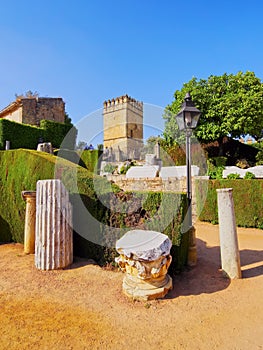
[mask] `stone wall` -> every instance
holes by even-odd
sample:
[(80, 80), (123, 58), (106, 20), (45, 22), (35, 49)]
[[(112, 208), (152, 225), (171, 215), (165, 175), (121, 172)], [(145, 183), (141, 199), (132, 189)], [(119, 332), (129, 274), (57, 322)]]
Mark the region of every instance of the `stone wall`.
[(107, 178), (110, 181), (112, 181), (118, 185), (122, 189), (125, 191), (145, 191), (168, 192), (186, 192), (186, 178), (177, 179), (177, 178), (162, 179), (161, 177), (139, 179), (133, 178), (128, 178), (124, 175), (108, 175)]
[[(168, 192), (187, 192), (186, 177), (178, 178), (173, 178), (163, 179), (159, 177), (153, 178), (146, 178), (142, 179), (128, 178), (124, 175), (108, 175), (107, 178), (110, 181), (112, 181), (118, 185), (122, 190), (127, 191), (145, 191)], [(208, 176), (196, 176), (192, 178), (192, 203), (193, 221), (196, 222), (196, 206), (195, 183), (194, 179), (204, 179), (208, 180)]]
[(36, 97), (32, 98), (19, 98), (4, 109), (0, 113), (0, 118), (5, 118), (11, 121), (27, 124), (39, 126), (41, 120), (49, 120), (64, 123), (65, 119), (65, 104), (62, 98), (45, 98)]
[(23, 111), (23, 123), (34, 125), (39, 125), (41, 120), (47, 120), (64, 123), (65, 118), (65, 104), (61, 98), (38, 98), (34, 99), (22, 99)]

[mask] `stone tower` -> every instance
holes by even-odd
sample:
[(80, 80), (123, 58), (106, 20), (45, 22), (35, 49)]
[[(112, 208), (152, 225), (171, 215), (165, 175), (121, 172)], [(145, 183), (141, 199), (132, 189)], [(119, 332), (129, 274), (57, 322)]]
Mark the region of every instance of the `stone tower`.
[(105, 101), (103, 110), (104, 128), (104, 148), (113, 160), (120, 161), (128, 159), (139, 159), (143, 143), (143, 103), (136, 100), (126, 95), (111, 100)]

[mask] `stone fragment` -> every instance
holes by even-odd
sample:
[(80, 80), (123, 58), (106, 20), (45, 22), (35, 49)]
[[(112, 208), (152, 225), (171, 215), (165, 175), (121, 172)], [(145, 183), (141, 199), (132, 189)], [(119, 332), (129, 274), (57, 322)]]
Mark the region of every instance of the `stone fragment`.
[(53, 154), (53, 150), (52, 145), (50, 142), (45, 142), (47, 143), (39, 143), (37, 147), (37, 151), (45, 152), (48, 153)]
[(172, 244), (169, 238), (165, 235), (159, 232), (147, 230), (130, 230), (121, 238), (116, 242), (116, 249), (118, 253), (127, 256), (128, 258), (132, 257), (137, 260), (141, 259), (149, 261), (153, 261), (157, 259), (161, 256), (165, 256), (169, 254)]
[[(186, 177), (187, 175), (187, 170), (186, 166), (169, 166), (165, 167), (162, 167), (160, 171), (160, 175), (159, 175), (162, 179), (175, 178), (179, 178)], [(198, 166), (194, 165), (192, 165), (191, 168), (191, 175), (194, 176), (198, 176), (200, 170)]]
[(172, 279), (167, 273), (169, 267), (171, 263), (172, 258), (170, 254), (170, 250), (172, 245), (170, 239), (165, 235), (159, 232), (144, 230), (134, 230), (128, 232), (120, 239), (116, 243), (116, 249), (120, 255), (116, 260), (125, 275), (123, 282), (123, 292), (128, 296), (134, 299), (141, 300), (149, 300), (164, 297), (172, 287)]
[(135, 179), (142, 178), (153, 178), (157, 177), (159, 169), (159, 166), (157, 165), (147, 165), (143, 166), (134, 166), (128, 169), (128, 170), (126, 174), (126, 178), (137, 178)]
[(45, 270), (50, 270), (63, 268), (71, 264), (73, 260), (73, 241), (72, 218), (72, 207), (70, 202), (68, 193), (61, 181), (56, 179), (57, 180), (40, 180), (37, 182), (36, 207), (36, 221), (35, 264), (38, 269)]

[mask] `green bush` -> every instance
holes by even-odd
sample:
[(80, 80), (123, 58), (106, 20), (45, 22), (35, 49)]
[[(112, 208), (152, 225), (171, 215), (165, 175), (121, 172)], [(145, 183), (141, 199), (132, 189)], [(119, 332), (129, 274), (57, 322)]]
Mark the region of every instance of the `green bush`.
[(40, 127), (43, 131), (44, 137), (44, 141), (47, 142), (51, 142), (53, 147), (55, 148), (59, 148), (68, 149), (74, 150), (76, 145), (77, 129), (69, 124), (61, 123), (56, 122), (47, 120), (41, 120), (40, 123)]
[(77, 165), (79, 165), (87, 169), (86, 165), (80, 157), (80, 155), (78, 151), (76, 151), (65, 149), (58, 149), (53, 151), (54, 155), (58, 156), (59, 157), (63, 158), (70, 161), (71, 162)]
[(103, 171), (103, 172), (112, 174), (117, 167), (116, 165), (109, 163), (108, 163), (104, 166)]
[(40, 139), (43, 139), (43, 142), (51, 142), (54, 148), (59, 148), (62, 146), (63, 148), (74, 149), (76, 141), (77, 129), (67, 124), (44, 120), (40, 121), (40, 127), (24, 124), (19, 123), (5, 119), (0, 119), (0, 149), (3, 150), (5, 149), (5, 144), (7, 140), (11, 142), (11, 149), (25, 148), (26, 149), (36, 149)]
[(257, 154), (256, 157), (256, 165), (263, 165), (263, 149), (260, 149)]
[(6, 141), (10, 141), (12, 149), (22, 148), (35, 149), (37, 148), (38, 141), (44, 132), (37, 127), (24, 124), (17, 123), (6, 119), (0, 119), (0, 149), (4, 150)]
[[(37, 180), (58, 178), (62, 180), (70, 195), (70, 199), (73, 207), (74, 247), (74, 255), (91, 258), (102, 264), (113, 263), (116, 255), (115, 242), (122, 234), (135, 227), (152, 230), (162, 231), (169, 236), (173, 244), (172, 254), (173, 258), (172, 270), (181, 269), (187, 261), (188, 245), (188, 232), (182, 234), (182, 222), (185, 215), (187, 202), (185, 194), (149, 193), (127, 193), (122, 191), (115, 185), (108, 182), (105, 178), (96, 176), (86, 169), (64, 159), (44, 152), (19, 149), (20, 150), (0, 151), (0, 194), (1, 198), (0, 209), (0, 222), (1, 226), (0, 241), (13, 241), (23, 243), (24, 238), (25, 204), (21, 196), (22, 190), (36, 190)], [(118, 227), (117, 234), (113, 231)], [(83, 234), (83, 228), (87, 235)]]
[(227, 175), (227, 179), (231, 180), (232, 178), (232, 180), (236, 179), (240, 179), (240, 174), (235, 173), (231, 173)]
[(255, 179), (256, 178), (254, 174), (253, 173), (248, 171), (248, 172), (245, 173), (244, 179)]
[(91, 173), (98, 174), (100, 168), (102, 153), (103, 155), (103, 150), (98, 150), (86, 150), (78, 152), (79, 155), (82, 161), (85, 165), (86, 167)]
[(212, 158), (214, 161), (215, 166), (218, 167), (225, 167), (227, 163), (227, 157), (220, 156)]
[(232, 188), (236, 221), (236, 225), (243, 227), (254, 227), (263, 229), (263, 180), (259, 179), (250, 179), (242, 180), (244, 179), (234, 180), (225, 179), (219, 180), (210, 180), (208, 181), (199, 179), (195, 181), (197, 200), (197, 213), (200, 220), (214, 223), (218, 223), (218, 219), (217, 196), (216, 189), (221, 188)]

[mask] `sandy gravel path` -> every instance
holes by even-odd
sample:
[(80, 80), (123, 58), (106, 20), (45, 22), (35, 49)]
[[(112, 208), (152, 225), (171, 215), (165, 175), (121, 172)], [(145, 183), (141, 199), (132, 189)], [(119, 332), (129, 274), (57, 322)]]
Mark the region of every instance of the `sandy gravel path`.
[(23, 255), (23, 246), (19, 244), (0, 245), (0, 350), (41, 349), (56, 349), (60, 350), (73, 349), (167, 349), (207, 349), (248, 350), (263, 349), (263, 231), (252, 229), (238, 229), (238, 233), (243, 279), (230, 281), (222, 276), (220, 269), (220, 256), (218, 234), (218, 226), (199, 222), (196, 224), (198, 241), (198, 266), (174, 277), (174, 288), (165, 299), (148, 302), (132, 302), (123, 295), (121, 288), (123, 276), (121, 272), (106, 271), (86, 260), (78, 260), (68, 269), (57, 271), (38, 271), (34, 265), (34, 255)]

